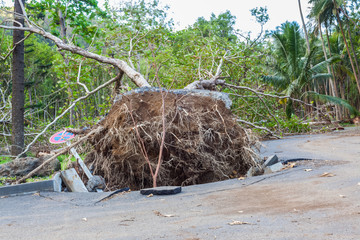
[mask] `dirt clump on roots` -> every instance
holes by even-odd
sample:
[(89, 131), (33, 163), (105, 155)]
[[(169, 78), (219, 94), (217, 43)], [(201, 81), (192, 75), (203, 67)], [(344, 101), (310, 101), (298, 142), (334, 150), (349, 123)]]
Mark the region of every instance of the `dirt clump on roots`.
[[(256, 165), (256, 154), (253, 147), (258, 143), (251, 133), (239, 126), (234, 115), (225, 106), (223, 101), (201, 96), (175, 94), (171, 92), (163, 92), (165, 105), (165, 124), (166, 128), (162, 162), (157, 180), (157, 186), (173, 186), (198, 184), (212, 182), (237, 177), (245, 174), (250, 167)], [(152, 178), (149, 166), (144, 155), (147, 155), (154, 173), (157, 165), (163, 130), (162, 97), (161, 92), (153, 92), (135, 93), (122, 96), (121, 100), (116, 102), (104, 120), (99, 123), (104, 128), (89, 139), (93, 149), (85, 159), (86, 163), (94, 168), (94, 174), (103, 176), (107, 184), (107, 189), (112, 190), (125, 187), (129, 187), (134, 190), (148, 187), (152, 187)], [(142, 150), (142, 143), (146, 150), (146, 154)]]

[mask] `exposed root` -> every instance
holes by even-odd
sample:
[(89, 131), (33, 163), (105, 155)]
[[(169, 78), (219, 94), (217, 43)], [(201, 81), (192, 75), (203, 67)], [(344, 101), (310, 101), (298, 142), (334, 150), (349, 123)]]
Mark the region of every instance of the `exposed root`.
[[(163, 161), (160, 167), (157, 181), (158, 185), (187, 185), (218, 181), (245, 174), (250, 167), (256, 165), (258, 157), (254, 150), (257, 146), (257, 139), (240, 127), (231, 112), (225, 107), (223, 102), (212, 98), (188, 95), (178, 95), (168, 92), (165, 98), (165, 109), (166, 127), (165, 142), (163, 152)], [(103, 176), (107, 183), (107, 188), (111, 190), (124, 187), (129, 187), (134, 190), (152, 186), (152, 178), (148, 164), (145, 159), (143, 151), (145, 149), (151, 165), (155, 170), (158, 159), (163, 129), (161, 107), (162, 103), (161, 94), (157, 92), (144, 92), (146, 93), (128, 95), (114, 105), (105, 120), (100, 123), (104, 129), (93, 135), (90, 141), (94, 149), (87, 157), (86, 162), (94, 166), (94, 174)], [(143, 144), (139, 143), (139, 135)]]

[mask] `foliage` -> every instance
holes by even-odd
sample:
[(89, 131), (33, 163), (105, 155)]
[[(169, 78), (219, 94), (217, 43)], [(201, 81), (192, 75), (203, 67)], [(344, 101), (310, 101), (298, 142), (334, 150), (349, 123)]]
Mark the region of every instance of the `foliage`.
[[(300, 26), (294, 22), (285, 22), (271, 33), (271, 37), (267, 39), (266, 34), (254, 40), (244, 38), (235, 28), (236, 17), (229, 11), (199, 18), (190, 26), (185, 29), (176, 31), (173, 28), (173, 20), (168, 18), (168, 6), (162, 7), (158, 0), (121, 1), (118, 8), (111, 8), (107, 3), (102, 10), (97, 1), (31, 0), (26, 6), (29, 18), (48, 31), (61, 37), (60, 17), (59, 10), (63, 13), (67, 29), (65, 38), (69, 43), (95, 53), (123, 60), (143, 75), (155, 87), (158, 78), (164, 88), (182, 88), (196, 80), (213, 78), (222, 60), (221, 75), (228, 84), (250, 87), (260, 92), (303, 99), (309, 106), (331, 101), (342, 105), (340, 113), (342, 119), (359, 113), (360, 99), (351, 65), (351, 59), (347, 53), (344, 40), (352, 41), (352, 56), (359, 56), (360, 50), (359, 22), (360, 18), (358, 1), (311, 0), (312, 6), (310, 17), (317, 19), (325, 26), (323, 33), (325, 37), (325, 51), (330, 58), (326, 61), (320, 47), (320, 38), (314, 29), (310, 33), (311, 52), (306, 53), (305, 41)], [(25, 42), (26, 84), (25, 92), (26, 100), (26, 134), (37, 133), (69, 106), (74, 99), (84, 95), (84, 88), (77, 83), (78, 78), (89, 89), (94, 89), (115, 76), (118, 70), (79, 56), (59, 51), (53, 43), (32, 34)], [(307, 131), (307, 127), (302, 123), (307, 117), (314, 118), (314, 111), (311, 107), (289, 100), (264, 97), (260, 99), (254, 92), (223, 86), (216, 89), (229, 93), (233, 102), (232, 110), (240, 118), (270, 129), (274, 131), (300, 132)], [(77, 104), (73, 109), (74, 127), (93, 126), (110, 110), (115, 90), (108, 86), (86, 100)], [(11, 66), (11, 55), (0, 62), (0, 131), (5, 134), (0, 137), (0, 144), (8, 145), (11, 126), (6, 123), (10, 120)], [(11, 49), (11, 31), (0, 29), (0, 55), (4, 58)], [(251, 9), (251, 14), (262, 28), (270, 18), (265, 7)], [(41, 140), (45, 141), (57, 128), (72, 127), (69, 123), (70, 115), (68, 114), (54, 125), (50, 132), (46, 133)], [(120, 92), (131, 90), (136, 86), (124, 76)], [(331, 76), (334, 80), (339, 98), (332, 96), (330, 82)], [(337, 12), (346, 33), (345, 38), (341, 33), (339, 24), (335, 20)], [(26, 142), (32, 141), (33, 135), (27, 135)], [(330, 75), (327, 67), (331, 67)]]
[(11, 161), (13, 159), (11, 157), (1, 156), (0, 159), (0, 164), (3, 164)]

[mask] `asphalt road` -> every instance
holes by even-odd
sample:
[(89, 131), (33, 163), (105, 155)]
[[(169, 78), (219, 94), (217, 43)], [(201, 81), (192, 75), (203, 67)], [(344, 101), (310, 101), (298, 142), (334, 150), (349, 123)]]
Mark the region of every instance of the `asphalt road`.
[(42, 192), (37, 194), (4, 198), (0, 199), (0, 239), (114, 239), (218, 239), (327, 239), (360, 239), (360, 128), (354, 128), (330, 134), (296, 136), (278, 140), (265, 142), (261, 154), (265, 156), (276, 154), (283, 160), (294, 158), (309, 158), (317, 160), (299, 162), (296, 167), (276, 173), (249, 178), (242, 180), (234, 179), (215, 183), (184, 187), (182, 193), (176, 195), (145, 197), (136, 192), (125, 193), (103, 202), (95, 203), (109, 193), (50, 193)]

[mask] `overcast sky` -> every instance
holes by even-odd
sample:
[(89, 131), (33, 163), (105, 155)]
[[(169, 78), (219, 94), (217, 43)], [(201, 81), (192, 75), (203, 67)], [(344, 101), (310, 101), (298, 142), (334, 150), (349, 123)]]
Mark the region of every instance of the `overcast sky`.
[[(257, 34), (260, 30), (260, 26), (256, 23), (255, 18), (251, 16), (250, 9), (257, 7), (267, 7), (270, 20), (264, 27), (268, 30), (275, 30), (276, 27), (287, 21), (297, 21), (300, 25), (301, 22), (298, 5), (298, 0), (160, 0), (161, 5), (170, 5), (169, 15), (175, 20), (175, 29), (182, 29), (194, 23), (198, 17), (204, 16), (208, 20), (212, 12), (217, 15), (226, 11), (226, 10), (230, 10), (231, 14), (236, 16), (236, 24), (235, 28), (245, 32), (250, 31)], [(308, 0), (301, 0), (304, 16), (307, 16), (309, 9)], [(110, 3), (115, 5), (122, 0), (110, 0)], [(5, 0), (5, 2), (12, 4), (12, 0)], [(100, 3), (103, 0), (99, 0)]]
[[(204, 17), (209, 20), (211, 13), (219, 14), (229, 10), (232, 14), (236, 16), (236, 24), (235, 28), (245, 32), (251, 31), (256, 34), (260, 31), (260, 25), (256, 23), (255, 18), (251, 16), (250, 9), (258, 7), (267, 7), (269, 16), (270, 18), (268, 23), (263, 27), (267, 30), (274, 30), (283, 23), (287, 21), (296, 21), (301, 25), (301, 21), (298, 4), (298, 0), (159, 0), (162, 5), (170, 5), (169, 15), (175, 20), (175, 29), (182, 29), (194, 23), (198, 17)], [(301, 0), (304, 17), (308, 16), (309, 8), (308, 0)], [(110, 0), (115, 6), (121, 0)]]

